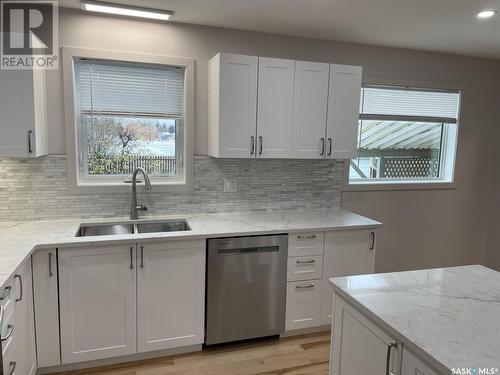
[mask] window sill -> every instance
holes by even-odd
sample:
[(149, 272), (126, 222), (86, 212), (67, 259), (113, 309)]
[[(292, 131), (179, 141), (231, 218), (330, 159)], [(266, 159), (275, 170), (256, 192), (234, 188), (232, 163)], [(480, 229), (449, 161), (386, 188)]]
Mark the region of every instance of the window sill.
[(418, 182), (412, 181), (407, 182), (393, 182), (389, 183), (385, 182), (357, 183), (344, 183), (343, 191), (350, 192), (375, 191), (401, 191), (424, 190), (433, 190), (456, 189), (456, 185), (455, 182), (445, 181), (437, 181), (433, 182), (429, 181)]

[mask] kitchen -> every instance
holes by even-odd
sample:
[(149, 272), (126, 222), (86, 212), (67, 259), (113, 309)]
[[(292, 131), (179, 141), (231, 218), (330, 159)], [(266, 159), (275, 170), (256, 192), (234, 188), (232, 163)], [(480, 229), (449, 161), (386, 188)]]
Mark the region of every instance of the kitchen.
[[(304, 358), (296, 365), (303, 371), (338, 374), (367, 373), (366, 367), (356, 368), (330, 366), (329, 331), (334, 310), (346, 304), (388, 337), (374, 353), (366, 363), (374, 373), (386, 373), (387, 351), (392, 373), (408, 373), (401, 364), (405, 349), (435, 373), (450, 373), (453, 367), (495, 367), (488, 363), (451, 362), (418, 336), (412, 336), (365, 300), (355, 285), (383, 285), (384, 279), (338, 279), (333, 289), (329, 278), (355, 275), (430, 269), (480, 264), (500, 270), (497, 233), (499, 172), (496, 164), (499, 114), (496, 104), (499, 63), (493, 47), (478, 48), (478, 41), (452, 46), (450, 40), (422, 45), (409, 39), (398, 44), (392, 41), (355, 40), (334, 36), (318, 9), (306, 16), (310, 25), (323, 22), (324, 32), (303, 27), (297, 31), (272, 21), (273, 9), (216, 3), (211, 10), (170, 2), (143, 4), (172, 19), (167, 21), (89, 12), (80, 1), (60, 1), (56, 7), (58, 68), (40, 70), (1, 70), (0, 211), (1, 294), (3, 298), (2, 344), (4, 373), (24, 374), (69, 371), (111, 371), (108, 366), (123, 366), (123, 371), (141, 371), (141, 361), (182, 360), (198, 353), (223, 354), (232, 347), (218, 344), (265, 336), (281, 336), (280, 340), (233, 344), (244, 355), (260, 344), (271, 352), (275, 346), (299, 341), (299, 346), (320, 337), (322, 358)], [(417, 180), (379, 178), (394, 156), (424, 163), (425, 176)], [(475, 13), (492, 5), (478, 4), (462, 9), (479, 39), (495, 28), (497, 18), (479, 20)], [(410, 278), (446, 287), (447, 272), (435, 276)], [(476, 273), (495, 281), (494, 271), (462, 268), (464, 281)], [(31, 350), (10, 349), (32, 331)], [(228, 264), (211, 262), (210, 244), (215, 252), (235, 261)], [(260, 27), (244, 16), (249, 12), (269, 21)], [(245, 373), (282, 371), (264, 364)], [(360, 344), (370, 339), (356, 337), (352, 353), (361, 352)], [(475, 359), (490, 353), (477, 342)], [(252, 289), (242, 276), (262, 282)], [(434, 17), (432, 3), (420, 16)], [(210, 345), (210, 331), (222, 335)], [(285, 359), (283, 368), (294, 367), (293, 359)], [(383, 17), (368, 10), (359, 16)], [(128, 131), (139, 139), (127, 143)], [(388, 274), (395, 288), (400, 281)], [(347, 28), (338, 14), (335, 21)]]

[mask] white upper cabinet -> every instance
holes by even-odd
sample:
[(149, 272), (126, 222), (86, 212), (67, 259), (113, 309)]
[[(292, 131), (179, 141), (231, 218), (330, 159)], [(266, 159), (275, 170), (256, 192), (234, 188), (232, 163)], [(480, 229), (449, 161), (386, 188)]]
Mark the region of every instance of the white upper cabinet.
[(257, 157), (266, 158), (289, 158), (291, 155), (291, 144), (293, 117), (294, 73), (295, 61), (291, 60), (259, 57), (258, 97), (257, 124)]
[(139, 244), (138, 251), (138, 283), (137, 287), (138, 303), (138, 352), (144, 352), (167, 349), (190, 345), (200, 344), (204, 343), (204, 309), (205, 287), (205, 241), (177, 241)]
[(329, 64), (310, 62), (297, 61), (295, 65), (295, 78), (294, 101), (293, 120), (292, 143), (292, 156), (296, 158), (322, 158), (325, 154), (325, 132), (326, 126), (329, 70), (330, 68)]
[(37, 157), (47, 154), (46, 115), (45, 90), (45, 72), (41, 70), (0, 70), (0, 106), (0, 157)]
[(326, 157), (336, 159), (349, 159), (355, 157), (357, 152), (357, 141), (361, 86), (362, 76), (362, 68), (358, 66), (338, 65), (331, 65), (330, 70), (330, 77), (328, 103)]
[(356, 156), (362, 67), (341, 65), (219, 53), (210, 60), (209, 109), (209, 154), (214, 157), (225, 158), (258, 158), (347, 159)]
[(209, 130), (210, 134), (209, 151), (210, 156), (224, 158), (249, 158), (255, 155), (256, 118), (257, 112), (257, 85), (258, 57), (230, 54), (223, 54), (219, 53), (210, 60), (209, 109)]

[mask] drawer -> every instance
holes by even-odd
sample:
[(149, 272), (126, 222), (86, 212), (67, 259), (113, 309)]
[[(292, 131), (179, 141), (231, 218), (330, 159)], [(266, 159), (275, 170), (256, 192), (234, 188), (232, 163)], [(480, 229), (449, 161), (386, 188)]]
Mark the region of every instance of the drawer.
[(289, 242), (288, 255), (289, 257), (302, 256), (323, 255), (324, 249), (324, 232), (305, 232), (301, 233), (289, 233)]
[(322, 278), (323, 256), (310, 256), (308, 257), (296, 257), (288, 258), (287, 275), (287, 281), (298, 281), (318, 279)]
[(286, 331), (321, 326), (321, 298), (322, 280), (312, 280), (310, 281), (291, 282), (287, 283), (286, 321)]
[(3, 319), (2, 325), (0, 328), (0, 337), (4, 340), (2, 343), (2, 347), (3, 351), (7, 351), (13, 346), (15, 330), (15, 312), (11, 311), (10, 313), (4, 314)]
[(2, 353), (3, 365), (3, 375), (12, 375), (19, 374), (19, 364), (17, 361), (17, 351), (13, 340), (9, 340), (7, 344), (4, 344), (4, 348)]

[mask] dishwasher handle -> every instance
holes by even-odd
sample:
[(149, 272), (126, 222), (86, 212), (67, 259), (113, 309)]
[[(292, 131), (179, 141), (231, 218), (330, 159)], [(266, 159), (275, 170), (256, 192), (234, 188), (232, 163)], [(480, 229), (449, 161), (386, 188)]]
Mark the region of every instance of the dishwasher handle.
[(247, 248), (225, 249), (218, 249), (218, 255), (222, 256), (226, 255), (249, 254), (253, 253), (274, 252), (278, 252), (280, 247), (276, 246), (267, 246), (265, 247), (255, 247)]

